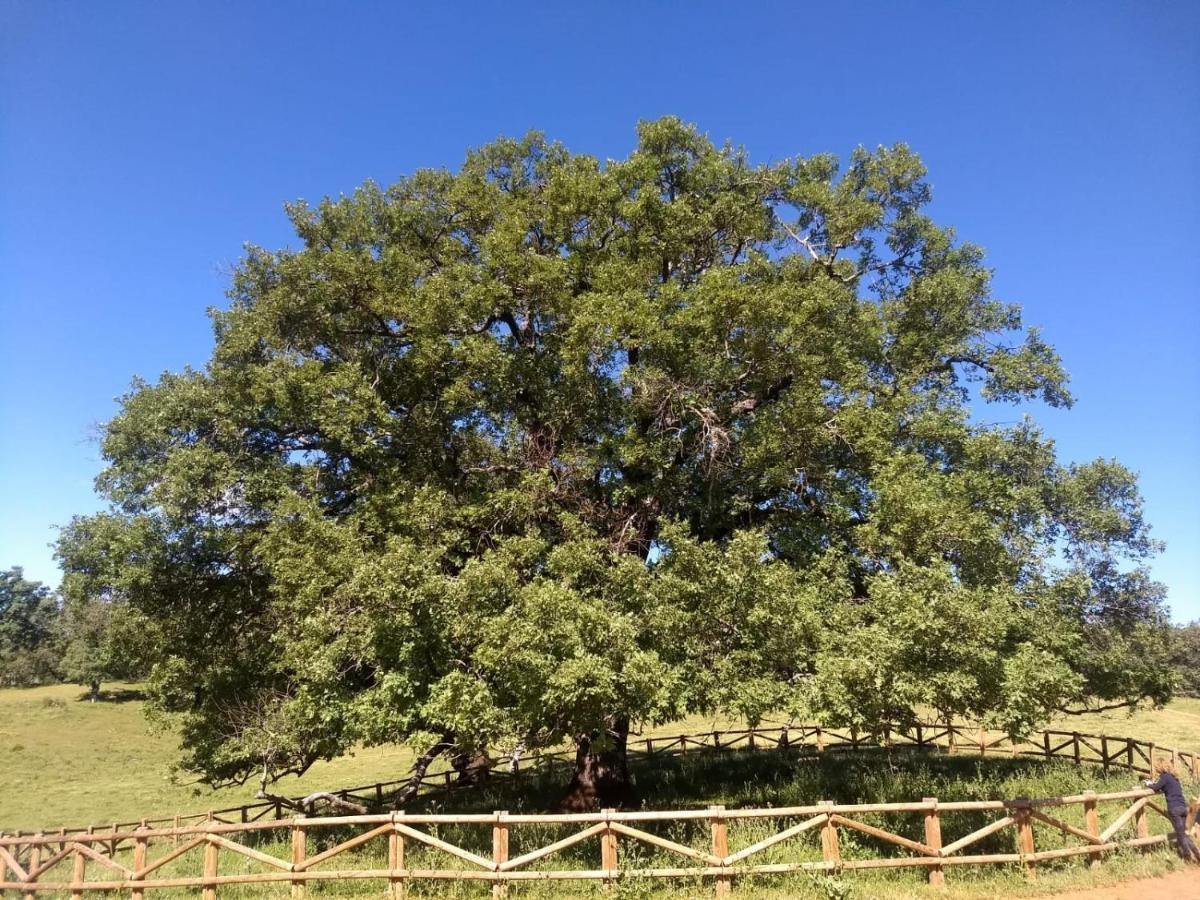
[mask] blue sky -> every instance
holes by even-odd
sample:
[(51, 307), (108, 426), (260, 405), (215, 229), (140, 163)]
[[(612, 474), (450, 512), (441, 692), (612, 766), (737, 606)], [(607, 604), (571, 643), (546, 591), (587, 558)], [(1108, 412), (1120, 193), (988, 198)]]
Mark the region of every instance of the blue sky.
[[(1169, 549), (1154, 565), (1178, 620), (1200, 618), (1200, 397), (1198, 253), (1200, 193), (1200, 3), (684, 3), (408, 4), (0, 0), (0, 567), (23, 565), (31, 577), (58, 584), (50, 549), (55, 525), (98, 507), (90, 486), (100, 464), (93, 436), (133, 377), (204, 364), (212, 344), (205, 308), (223, 303), (227, 274), (246, 240), (272, 247), (290, 243), (283, 201), (347, 192), (368, 176), (384, 184), (420, 166), (458, 166), (467, 147), (535, 128), (600, 158), (627, 154), (637, 119), (676, 114), (764, 159), (907, 141), (929, 165), (937, 217), (987, 249), (999, 297), (1024, 304), (1026, 315), (1062, 353), (1079, 403), (1070, 412), (1035, 410), (1067, 460), (1113, 455), (1141, 473), (1148, 517)], [(1011, 421), (1014, 411), (997, 407), (982, 416)]]

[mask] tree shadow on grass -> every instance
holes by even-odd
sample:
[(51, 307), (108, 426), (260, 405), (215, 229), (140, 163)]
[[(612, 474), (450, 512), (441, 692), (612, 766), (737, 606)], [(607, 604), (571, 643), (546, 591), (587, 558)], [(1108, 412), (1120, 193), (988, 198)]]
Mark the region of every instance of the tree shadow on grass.
[[(147, 700), (147, 696), (143, 691), (135, 689), (120, 688), (108, 690), (101, 690), (96, 698), (96, 702), (107, 703), (122, 703)], [(89, 702), (93, 699), (90, 691), (85, 691), (77, 697), (77, 702)]]

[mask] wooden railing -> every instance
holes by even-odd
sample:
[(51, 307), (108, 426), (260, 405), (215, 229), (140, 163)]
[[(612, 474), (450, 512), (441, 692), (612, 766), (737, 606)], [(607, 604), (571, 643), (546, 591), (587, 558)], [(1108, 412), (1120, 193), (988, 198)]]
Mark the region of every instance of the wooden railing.
[[(627, 752), (631, 763), (707, 750), (786, 750), (802, 755), (865, 750), (882, 746), (948, 753), (1056, 758), (1084, 764), (1148, 773), (1154, 756), (1168, 756), (1179, 770), (1200, 780), (1200, 754), (1166, 747), (1130, 737), (1047, 730), (1014, 740), (1006, 734), (974, 725), (941, 723), (886, 728), (877, 739), (854, 730), (812, 725), (735, 729), (630, 740)], [(247, 823), (271, 819), (282, 820), (292, 812), (281, 801), (267, 800), (206, 811), (57, 829), (60, 835), (83, 833), (89, 830), (130, 831), (136, 827), (175, 828), (210, 821), (222, 824)], [(490, 779), (517, 781), (530, 771), (545, 771), (574, 766), (574, 751), (556, 751), (527, 756), (516, 762), (507, 754), (491, 762)], [(334, 790), (338, 797), (382, 809), (410, 782), (406, 779)], [(456, 782), (457, 771), (449, 769), (428, 773), (412, 800), (444, 795), (472, 786)]]
[[(150, 890), (199, 887), (205, 900), (214, 900), (220, 885), (290, 882), (293, 897), (302, 897), (308, 881), (376, 879), (388, 885), (391, 896), (400, 897), (410, 883), (450, 879), (491, 881), (494, 897), (504, 897), (509, 883), (556, 880), (601, 882), (608, 887), (623, 879), (696, 879), (724, 897), (738, 877), (893, 868), (924, 868), (930, 884), (942, 884), (947, 868), (963, 865), (1016, 864), (1032, 878), (1040, 862), (1082, 855), (1094, 865), (1116, 848), (1145, 848), (1168, 842), (1166, 834), (1151, 834), (1147, 812), (1165, 813), (1144, 790), (1050, 798), (947, 802), (928, 797), (918, 802), (845, 805), (830, 801), (789, 808), (603, 812), (565, 815), (445, 814), (391, 814), (273, 820), (230, 824), (211, 819), (192, 825), (77, 834), (0, 837), (0, 890), (16, 890), (30, 899), (40, 892), (128, 891), (137, 900)], [(839, 836), (856, 832), (852, 844)]]

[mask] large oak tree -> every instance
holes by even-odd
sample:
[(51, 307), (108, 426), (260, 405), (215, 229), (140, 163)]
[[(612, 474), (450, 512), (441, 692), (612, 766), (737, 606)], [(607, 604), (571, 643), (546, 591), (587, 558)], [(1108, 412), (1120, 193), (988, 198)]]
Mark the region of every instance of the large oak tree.
[(1153, 551), (1133, 475), (1113, 460), (1064, 465), (1032, 419), (990, 425), (988, 404), (1071, 403), (1059, 358), (1012, 306), (993, 298), (981, 251), (930, 219), (924, 166), (906, 146), (854, 151), (844, 168), (829, 155), (761, 165), (672, 118), (642, 124), (631, 156), (604, 163), (533, 135), (471, 151), (460, 171), (422, 170), (384, 190), (368, 182), (349, 197), (288, 207), (300, 246), (276, 251), (251, 246), (234, 275), (229, 308), (214, 311), (215, 350), (206, 367), (135, 384), (104, 436), (106, 512), (73, 521), (60, 546), (68, 593), (122, 598), (142, 617), (155, 707), (179, 721), (187, 765), (216, 782), (299, 770), (359, 743), (403, 741), (465, 755), (574, 741), (579, 755), (571, 803), (619, 799), (625, 786), (624, 745), (630, 729), (697, 711), (811, 716), (868, 730), (928, 713), (975, 716), (1020, 733), (1067, 708), (1165, 698), (1170, 689), (1161, 591), (1142, 566)]

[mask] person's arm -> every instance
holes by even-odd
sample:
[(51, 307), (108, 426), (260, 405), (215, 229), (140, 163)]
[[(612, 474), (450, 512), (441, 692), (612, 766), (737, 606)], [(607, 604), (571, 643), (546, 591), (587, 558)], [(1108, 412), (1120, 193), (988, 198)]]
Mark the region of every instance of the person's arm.
[(1142, 782), (1146, 787), (1156, 792), (1162, 792), (1164, 788), (1161, 775), (1160, 778), (1154, 781), (1146, 780)]

